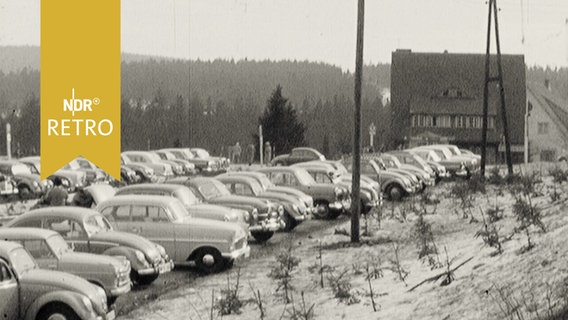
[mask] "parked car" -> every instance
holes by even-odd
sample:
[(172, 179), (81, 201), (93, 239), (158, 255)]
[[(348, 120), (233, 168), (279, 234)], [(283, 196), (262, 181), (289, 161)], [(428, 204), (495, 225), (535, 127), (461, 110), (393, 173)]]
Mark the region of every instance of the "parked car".
[(326, 160), (325, 156), (315, 149), (311, 148), (303, 147), (296, 147), (298, 148), (293, 148), (290, 154), (282, 154), (277, 156), (272, 159), (271, 164), (274, 166), (282, 165), (280, 166), (288, 166), (296, 163), (317, 160), (322, 160), (320, 161)]
[(134, 163), (140, 163), (145, 165), (153, 169), (155, 174), (163, 179), (171, 178), (174, 174), (171, 165), (162, 161), (159, 156), (151, 152), (145, 151), (126, 151), (121, 154), (129, 160)]
[(141, 179), (137, 174), (135, 170), (126, 166), (122, 166), (122, 164), (120, 169), (121, 179), (121, 184), (125, 184), (127, 185), (132, 184), (139, 183)]
[(163, 151), (170, 152), (178, 159), (184, 160), (188, 161), (194, 165), (197, 172), (202, 175), (210, 175), (217, 174), (220, 169), (219, 164), (212, 159), (206, 158), (199, 158), (194, 155), (189, 148), (165, 148), (158, 151)]
[(181, 184), (190, 188), (196, 196), (206, 203), (219, 205), (233, 208), (247, 210), (252, 218), (249, 224), (249, 230), (252, 236), (259, 242), (267, 242), (274, 234), (274, 232), (279, 230), (283, 227), (280, 218), (284, 211), (283, 207), (271, 201), (258, 199), (251, 197), (232, 195), (228, 189), (219, 181), (213, 178), (205, 177), (197, 177), (193, 178), (176, 179), (168, 181), (171, 183)]
[(137, 182), (141, 183), (148, 182), (156, 182), (157, 178), (155, 174), (154, 169), (148, 166), (143, 163), (134, 162), (124, 155), (121, 155), (121, 168), (124, 167), (133, 170), (136, 174), (138, 178)]
[(57, 271), (40, 269), (28, 252), (20, 244), (7, 241), (0, 241), (0, 297), (0, 308), (4, 319), (76, 319), (85, 320), (92, 319), (111, 320), (115, 318), (115, 310), (109, 311), (107, 305), (107, 299), (103, 289), (75, 275)]
[(473, 153), (472, 151), (466, 149), (460, 148), (459, 149), (460, 153), (463, 155), (474, 157), (480, 161), (481, 159), (481, 155)]
[[(383, 167), (381, 168), (373, 159), (367, 158), (362, 158), (360, 168), (362, 177), (364, 175), (373, 179), (380, 184), (382, 192), (392, 201), (399, 201), (408, 196), (415, 194), (417, 190), (415, 184), (407, 176), (394, 172), (389, 172)], [(342, 162), (351, 173), (352, 170), (352, 162), (348, 159), (346, 159)]]
[[(331, 184), (341, 186), (351, 191), (352, 179), (343, 179), (340, 172), (334, 169), (334, 167), (327, 163), (315, 161), (311, 161), (309, 162), (305, 162), (294, 164), (293, 167), (296, 166), (306, 169), (308, 172), (314, 179), (318, 183)], [(360, 183), (360, 196), (361, 208), (360, 206), (361, 213), (366, 214), (376, 207), (380, 205), (380, 201), (379, 193), (370, 185), (363, 180)]]
[(40, 177), (39, 174), (33, 174), (30, 169), (26, 165), (15, 160), (0, 160), (0, 172), (14, 180), (18, 189), (18, 194), (21, 199), (27, 199), (40, 197), (48, 191), (50, 187), (50, 183), (46, 180), (40, 181)]
[(229, 170), (230, 160), (224, 157), (219, 157), (211, 156), (208, 151), (202, 148), (191, 148), (190, 150), (194, 156), (194, 157), (198, 159), (214, 161), (216, 164), (217, 170), (215, 173), (219, 174), (225, 172)]
[(138, 184), (121, 188), (117, 190), (116, 195), (152, 195), (171, 196), (181, 201), (191, 217), (239, 223), (240, 224), (248, 224), (250, 217), (247, 211), (239, 209), (229, 208), (217, 205), (203, 203), (188, 187), (177, 184)]
[(273, 192), (280, 193), (293, 196), (298, 198), (305, 205), (307, 214), (312, 214), (315, 209), (313, 201), (313, 198), (309, 195), (297, 189), (288, 187), (281, 186), (277, 186), (271, 182), (266, 175), (260, 172), (250, 171), (232, 171), (216, 176), (219, 177), (230, 175), (250, 177), (258, 181), (264, 192)]
[(184, 175), (193, 175), (197, 173), (195, 165), (187, 160), (183, 159), (178, 159), (172, 152), (164, 150), (156, 150), (155, 153), (159, 155), (162, 160), (167, 160), (178, 164), (182, 166)]
[(427, 186), (431, 186), (435, 185), (435, 175), (432, 171), (432, 175), (424, 170), (411, 165), (403, 164), (394, 155), (383, 153), (378, 156), (378, 159), (383, 162), (388, 170), (393, 170), (402, 171), (402, 173), (410, 173), (418, 179), (419, 185), (419, 191), (421, 192), (425, 190)]
[(112, 221), (121, 230), (133, 231), (163, 246), (176, 264), (186, 264), (193, 261), (202, 272), (213, 273), (221, 271), (224, 267), (230, 267), (235, 260), (249, 256), (250, 248), (247, 243), (247, 233), (241, 226), (234, 223), (191, 217), (181, 202), (172, 196), (125, 195), (114, 197), (100, 204), (97, 208), (103, 215)]
[(447, 177), (446, 171), (444, 166), (440, 165), (433, 165), (426, 162), (423, 158), (412, 152), (404, 150), (388, 151), (387, 154), (394, 156), (403, 164), (414, 166), (427, 172), (432, 176), (434, 176), (434, 182), (437, 183), (443, 178)]
[[(67, 187), (67, 192), (75, 192), (76, 189), (85, 186), (86, 182), (86, 176), (85, 172), (64, 169), (60, 169), (48, 177), (48, 183), (53, 183), (53, 181), (56, 177), (60, 178)], [(26, 164), (32, 173), (35, 174), (40, 175), (41, 169), (39, 156), (31, 156), (18, 159), (21, 163)]]
[(124, 232), (114, 231), (109, 221), (97, 211), (89, 209), (76, 207), (49, 207), (29, 211), (15, 218), (6, 224), (6, 227), (28, 227), (54, 230), (60, 233), (63, 237), (76, 251), (115, 256), (125, 256), (131, 264), (131, 280), (133, 284), (143, 285), (152, 283), (162, 273), (168, 272), (172, 269), (173, 265), (164, 248), (140, 236)]
[(428, 146), (419, 147), (410, 149), (411, 152), (415, 153), (424, 159), (428, 161), (432, 161), (444, 166), (446, 170), (451, 177), (466, 177), (470, 174), (467, 168), (463, 159), (455, 158), (451, 160), (451, 155), (446, 154), (449, 152), (441, 149), (435, 148), (428, 148)]
[(129, 292), (131, 287), (130, 274), (131, 269), (130, 264), (124, 257), (114, 257), (85, 253), (74, 252), (60, 234), (51, 230), (32, 228), (0, 228), (0, 239), (20, 243), (32, 256), (40, 268), (60, 271), (70, 273), (78, 276), (104, 289), (110, 306), (119, 296)]
[(325, 184), (317, 183), (309, 173), (303, 168), (283, 166), (263, 168), (257, 171), (264, 173), (275, 185), (295, 188), (313, 197), (316, 210), (312, 213), (315, 217), (325, 219), (335, 219), (345, 210), (350, 210), (351, 204), (351, 199), (349, 190), (342, 187)]
[(467, 153), (462, 153), (460, 149), (457, 146), (449, 144), (437, 144), (435, 145), (431, 145), (431, 147), (439, 147), (444, 148), (450, 151), (452, 158), (460, 158), (464, 159), (466, 166), (471, 173), (477, 172), (480, 168), (480, 161), (481, 157), (480, 155), (476, 155), (471, 152)]
[(284, 224), (283, 230), (290, 231), (294, 229), (297, 225), (306, 220), (307, 214), (307, 210), (305, 205), (299, 198), (281, 193), (275, 192), (266, 192), (255, 178), (238, 175), (221, 175), (216, 177), (216, 179), (222, 182), (232, 194), (244, 196), (250, 196), (262, 199), (266, 199), (281, 203), (284, 209), (284, 214), (280, 217)]
[(147, 151), (158, 156), (161, 160), (161, 161), (170, 165), (175, 176), (182, 176), (186, 174), (186, 172), (183, 164), (178, 161), (171, 160), (159, 153), (155, 151)]
[[(313, 161), (319, 164), (319, 162), (329, 164), (339, 173), (342, 180), (348, 183), (352, 183), (352, 175), (341, 161), (327, 160), (322, 161)], [(379, 194), (380, 200), (382, 206), (382, 200), (383, 200), (381, 187), (378, 181), (362, 174), (360, 177), (360, 181), (363, 181), (368, 184)]]

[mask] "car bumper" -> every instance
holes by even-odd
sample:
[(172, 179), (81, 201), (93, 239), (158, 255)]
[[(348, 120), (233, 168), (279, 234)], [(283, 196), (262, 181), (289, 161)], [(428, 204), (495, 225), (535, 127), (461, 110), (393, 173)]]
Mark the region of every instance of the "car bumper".
[(226, 259), (232, 260), (236, 260), (248, 258), (250, 255), (250, 246), (246, 245), (243, 248), (227, 253), (222, 254), (222, 257)]
[(343, 208), (343, 203), (339, 201), (334, 201), (336, 202), (329, 203), (329, 208), (332, 210), (342, 210)]
[(130, 282), (122, 286), (113, 288), (109, 290), (110, 294), (110, 296), (119, 296), (128, 292), (131, 290), (131, 284)]
[(98, 316), (95, 318), (92, 319), (101, 320), (114, 320), (116, 317), (115, 310), (112, 310), (103, 316)]
[(169, 272), (173, 269), (174, 265), (173, 261), (169, 260), (171, 261), (164, 262), (156, 266), (149, 268), (136, 270), (139, 275), (140, 275), (160, 274)]
[(470, 173), (469, 171), (465, 169), (460, 169), (462, 170), (459, 170), (455, 172), (455, 176), (462, 177), (466, 177), (471, 174)]
[(281, 226), (279, 222), (275, 219), (274, 220), (266, 221), (262, 221), (258, 222), (258, 224), (250, 226), (249, 227), (249, 231), (251, 232), (266, 231), (276, 231), (280, 230)]

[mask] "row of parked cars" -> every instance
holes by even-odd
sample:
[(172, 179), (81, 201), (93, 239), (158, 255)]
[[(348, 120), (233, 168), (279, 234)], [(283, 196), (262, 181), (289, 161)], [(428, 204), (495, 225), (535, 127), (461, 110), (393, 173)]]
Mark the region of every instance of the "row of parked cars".
[[(259, 242), (266, 242), (278, 231), (291, 231), (308, 218), (333, 219), (342, 214), (351, 214), (351, 161), (331, 161), (323, 159), (315, 149), (299, 148), (291, 152), (314, 153), (318, 158), (277, 164), (254, 171), (231, 171), (219, 164), (215, 170), (191, 168), (182, 174), (165, 174), (149, 181), (116, 188), (110, 184), (97, 182), (97, 173), (92, 174), (90, 185), (78, 189), (86, 201), (79, 202), (82, 207), (50, 207), (31, 210), (16, 217), (0, 229), (0, 290), (7, 290), (6, 310), (8, 318), (45, 319), (113, 319), (114, 314), (110, 307), (117, 297), (129, 291), (132, 286), (148, 285), (177, 265), (191, 264), (206, 273), (218, 272), (231, 267), (234, 261), (250, 256), (249, 238)], [(383, 195), (394, 200), (421, 191), (449, 176), (467, 177), (476, 170), (476, 156), (446, 154), (449, 147), (428, 146), (414, 149), (367, 155), (363, 158), (360, 195), (362, 212), (366, 213), (381, 205)], [(164, 163), (158, 152), (129, 151), (121, 154), (131, 167), (143, 170)], [(165, 157), (170, 157), (175, 150), (185, 154), (191, 149), (171, 149)], [(77, 196), (71, 193), (70, 202)]]

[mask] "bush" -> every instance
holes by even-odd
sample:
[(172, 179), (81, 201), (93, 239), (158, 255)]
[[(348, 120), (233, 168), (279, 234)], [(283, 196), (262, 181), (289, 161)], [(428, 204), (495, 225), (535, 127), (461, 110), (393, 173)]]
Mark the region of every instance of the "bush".
[(216, 300), (215, 305), (215, 309), (217, 309), (220, 315), (240, 314), (243, 303), (239, 298), (240, 280), (240, 269), (238, 269), (237, 274), (236, 282), (234, 286), (231, 286), (230, 275), (227, 275), (227, 288), (221, 290), (221, 296)]
[(559, 167), (555, 167), (549, 170), (549, 176), (550, 174), (553, 178), (553, 181), (557, 183), (561, 183), (567, 181), (568, 181), (568, 171), (566, 171), (562, 169)]
[(348, 305), (359, 303), (360, 299), (351, 292), (352, 286), (348, 277), (348, 269), (347, 269), (337, 275), (336, 276), (334, 272), (330, 272), (328, 276), (328, 281), (330, 285), (335, 297), (339, 299), (339, 301), (347, 304)]
[(293, 275), (293, 272), (300, 263), (300, 259), (294, 256), (292, 252), (292, 247), (291, 242), (287, 249), (281, 250), (277, 256), (276, 259), (277, 264), (271, 269), (269, 276), (277, 281), (278, 285), (277, 290), (284, 289), (285, 299), (286, 303), (290, 303), (290, 298), (289, 293), (293, 288), (291, 283)]

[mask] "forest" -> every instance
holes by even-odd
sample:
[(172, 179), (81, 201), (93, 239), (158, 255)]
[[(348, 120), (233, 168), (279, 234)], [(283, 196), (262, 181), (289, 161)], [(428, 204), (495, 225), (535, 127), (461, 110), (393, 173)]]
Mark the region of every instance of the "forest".
[[(259, 122), (272, 92), (278, 85), (305, 128), (305, 140), (308, 145), (319, 149), (332, 158), (350, 152), (352, 146), (353, 114), (353, 73), (328, 64), (304, 61), (286, 61), (180, 60), (124, 54), (121, 69), (121, 134), (122, 150), (143, 150), (177, 146), (203, 147), (217, 154), (225, 152), (227, 147), (238, 142), (242, 145), (254, 144)], [(12, 151), (17, 156), (39, 154), (39, 49), (35, 47), (2, 47), (0, 53), (0, 135), (5, 136), (5, 124), (10, 123), (12, 127)], [(390, 64), (365, 65), (362, 109), (363, 117), (362, 128), (363, 147), (369, 144), (368, 128), (371, 123), (376, 124), (375, 147), (390, 147), (388, 139), (391, 109), (389, 104)], [(553, 86), (568, 100), (568, 70), (531, 67), (527, 69), (527, 82), (550, 79)], [(0, 150), (6, 150), (6, 139), (0, 139)]]

